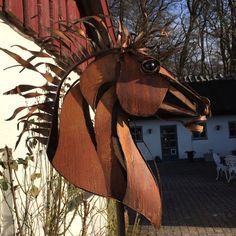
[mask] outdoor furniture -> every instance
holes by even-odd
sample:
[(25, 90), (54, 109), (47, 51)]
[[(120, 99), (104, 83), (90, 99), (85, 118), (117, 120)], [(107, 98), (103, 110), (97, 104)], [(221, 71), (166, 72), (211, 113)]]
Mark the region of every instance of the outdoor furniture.
[(228, 175), (229, 173), (227, 180), (229, 183), (230, 181), (233, 177), (236, 177), (236, 156), (231, 155), (227, 155), (229, 156), (226, 156), (224, 160), (225, 160), (225, 163), (227, 167)]
[(219, 155), (215, 153), (213, 153), (213, 159), (216, 165), (217, 176), (216, 179), (217, 181), (221, 175), (222, 177), (223, 172), (224, 173), (227, 180), (228, 180), (227, 176), (227, 172), (228, 168), (226, 164), (225, 166), (221, 161), (221, 159)]

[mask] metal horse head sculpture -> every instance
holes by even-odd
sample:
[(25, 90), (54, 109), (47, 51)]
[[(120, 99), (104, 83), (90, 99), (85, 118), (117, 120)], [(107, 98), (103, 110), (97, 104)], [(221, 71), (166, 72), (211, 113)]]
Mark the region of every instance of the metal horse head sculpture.
[[(83, 48), (80, 59), (70, 70), (66, 72), (60, 84), (57, 84), (57, 91), (53, 99), (50, 103), (50, 109), (45, 110), (46, 102), (37, 108), (45, 111), (45, 115), (51, 116), (52, 125), (48, 128), (49, 133), (39, 131), (45, 127), (39, 125), (37, 132), (46, 136), (37, 138), (39, 142), (47, 143), (47, 154), (54, 168), (71, 183), (80, 188), (98, 195), (115, 199), (144, 215), (155, 227), (159, 228), (161, 219), (161, 198), (158, 184), (134, 142), (129, 130), (128, 121), (130, 116), (143, 117), (148, 117), (156, 115), (167, 117), (174, 115), (187, 116), (193, 119), (185, 125), (194, 130), (198, 130), (202, 128), (193, 122), (200, 120), (209, 114), (209, 101), (182, 84), (160, 65), (159, 61), (153, 57), (149, 56), (147, 49), (142, 47), (143, 34), (141, 34), (132, 40), (128, 31), (125, 27), (120, 27), (119, 33), (116, 44), (105, 49), (97, 46), (81, 29), (77, 32), (91, 45), (90, 50)], [(63, 101), (61, 111), (59, 107), (59, 99), (63, 82), (71, 70), (76, 68), (84, 62), (88, 62), (88, 66), (83, 70), (79, 79), (68, 90)], [(94, 125), (90, 116), (89, 107), (93, 109), (95, 116)], [(18, 90), (27, 91), (33, 88), (18, 86)], [(69, 39), (68, 30), (60, 33)], [(55, 90), (54, 86), (49, 86), (44, 90), (51, 91)], [(56, 73), (55, 67), (50, 65), (51, 69)], [(99, 18), (99, 22), (105, 28), (104, 24)], [(27, 120), (34, 112), (26, 116)], [(61, 68), (59, 74), (63, 74)]]

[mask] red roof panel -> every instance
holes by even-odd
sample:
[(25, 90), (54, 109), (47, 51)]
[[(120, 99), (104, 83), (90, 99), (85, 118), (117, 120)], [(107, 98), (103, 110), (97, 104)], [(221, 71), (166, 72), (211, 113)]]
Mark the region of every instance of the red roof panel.
[(3, 0), (0, 0), (0, 11), (2, 11), (3, 5)]
[(39, 4), (38, 5), (39, 24), (39, 36), (42, 37), (49, 36), (50, 34), (50, 16), (49, 5), (49, 1), (47, 0), (40, 0), (41, 3)]
[(17, 1), (7, 0), (7, 1), (5, 0), (5, 5), (4, 3), (5, 10), (4, 8), (5, 12), (6, 12), (14, 18), (13, 20), (17, 22), (18, 23), (23, 24), (23, 2), (21, 1)]
[(67, 13), (69, 20), (69, 22), (73, 22), (79, 19), (80, 17), (80, 15), (75, 1), (73, 0), (67, 0)]
[(59, 10), (59, 21), (62, 22), (67, 23), (68, 21), (67, 13), (66, 4), (66, 0), (58, 0)]
[[(111, 38), (114, 41), (112, 42), (116, 42), (116, 37), (114, 31), (114, 29), (112, 23), (111, 18), (107, 17), (105, 19), (106, 24), (108, 28), (109, 34)], [(110, 16), (110, 13), (108, 8), (107, 1), (105, 0), (99, 0), (102, 7), (103, 15), (106, 16)]]
[(49, 2), (49, 7), (50, 21), (51, 29), (54, 30), (59, 28), (59, 4), (56, 4), (52, 1)]
[(29, 1), (26, 0), (24, 3), (24, 26), (27, 28), (29, 28), (35, 32), (38, 37), (39, 27), (39, 18), (37, 4), (37, 0), (33, 0)]

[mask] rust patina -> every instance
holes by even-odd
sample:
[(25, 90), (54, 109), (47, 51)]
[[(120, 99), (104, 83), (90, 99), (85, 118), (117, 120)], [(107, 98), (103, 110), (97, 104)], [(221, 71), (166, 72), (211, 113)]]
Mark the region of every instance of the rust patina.
[[(176, 117), (190, 118), (184, 125), (194, 131), (201, 132), (202, 126), (196, 122), (205, 120), (210, 114), (210, 104), (208, 99), (199, 95), (190, 88), (182, 84), (167, 70), (161, 66), (157, 59), (149, 55), (149, 51), (144, 45), (144, 37), (142, 33), (135, 38), (131, 37), (126, 27), (120, 25), (116, 44), (105, 45), (101, 38), (97, 44), (90, 39), (82, 29), (72, 25), (58, 34), (60, 43), (64, 40), (64, 46), (72, 42), (72, 32), (82, 36), (87, 45), (85, 49), (81, 44), (77, 56), (68, 54), (68, 58), (74, 59), (74, 65), (67, 71), (49, 63), (45, 63), (57, 76), (61, 78), (60, 82), (49, 74), (45, 74), (38, 71), (36, 66), (32, 65), (30, 60), (26, 61), (9, 51), (4, 50), (23, 66), (40, 73), (51, 84), (37, 87), (47, 92), (45, 96), (49, 98), (43, 103), (29, 107), (29, 113), (19, 119), (24, 125), (20, 138), (24, 132), (29, 130), (29, 117), (38, 116), (42, 122), (32, 124), (37, 128), (30, 129), (41, 135), (33, 137), (40, 142), (47, 145), (47, 152), (49, 159), (56, 170), (70, 182), (76, 186), (92, 193), (102, 196), (115, 199), (132, 208), (146, 217), (156, 228), (160, 227), (162, 210), (160, 193), (158, 184), (156, 180), (136, 146), (133, 140), (128, 125), (129, 117), (145, 117), (158, 116), (163, 118)], [(31, 91), (36, 86), (20, 85), (5, 94), (22, 94), (27, 98), (39, 96)], [(62, 91), (63, 84), (72, 70), (81, 73), (77, 81), (69, 87), (65, 96)], [(92, 16), (91, 19), (97, 21), (108, 32), (104, 23), (101, 18)], [(23, 107), (16, 109), (10, 120), (27, 107)], [(35, 56), (51, 57), (48, 54), (41, 52), (41, 54), (30, 51)], [(90, 107), (94, 111), (95, 117), (93, 122), (89, 111)], [(79, 21), (85, 23), (89, 21), (88, 17)], [(80, 66), (84, 63), (89, 63), (86, 68)], [(63, 99), (61, 109), (59, 108), (62, 95)]]
[[(114, 48), (99, 56), (95, 56), (81, 75), (79, 83), (70, 89), (64, 100), (59, 118), (60, 122), (58, 139), (55, 152), (50, 158), (54, 167), (66, 178), (77, 186), (87, 191), (106, 197), (114, 198), (142, 214), (158, 229), (161, 221), (161, 198), (158, 184), (132, 139), (128, 126), (128, 116), (148, 117), (164, 113), (169, 116), (176, 114), (194, 118), (186, 124), (191, 129), (200, 131), (202, 127), (194, 123), (199, 120), (203, 120), (209, 113), (209, 101), (182, 84), (160, 65), (159, 61), (148, 55), (147, 50), (139, 47), (141, 38), (131, 43), (128, 31), (122, 31), (120, 40)], [(94, 127), (88, 122), (89, 116), (85, 116), (85, 111), (90, 106), (95, 113)], [(178, 105), (169, 103), (167, 94), (172, 94), (178, 101)]]

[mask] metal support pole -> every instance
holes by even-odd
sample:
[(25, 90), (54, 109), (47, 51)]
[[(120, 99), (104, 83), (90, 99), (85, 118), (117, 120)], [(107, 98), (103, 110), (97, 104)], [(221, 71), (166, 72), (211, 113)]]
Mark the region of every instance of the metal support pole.
[(116, 206), (117, 218), (117, 236), (125, 236), (125, 226), (124, 211), (124, 205), (120, 202), (116, 202)]

